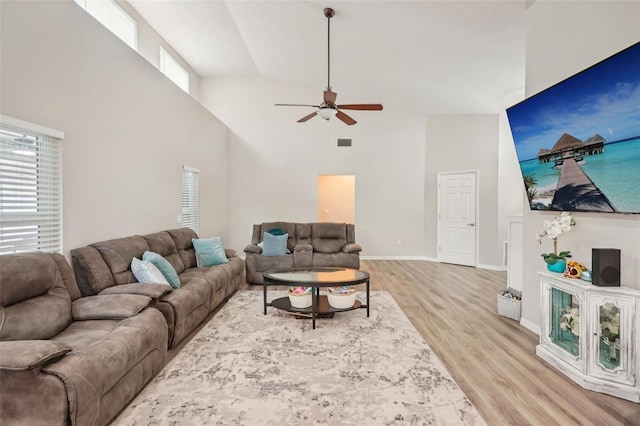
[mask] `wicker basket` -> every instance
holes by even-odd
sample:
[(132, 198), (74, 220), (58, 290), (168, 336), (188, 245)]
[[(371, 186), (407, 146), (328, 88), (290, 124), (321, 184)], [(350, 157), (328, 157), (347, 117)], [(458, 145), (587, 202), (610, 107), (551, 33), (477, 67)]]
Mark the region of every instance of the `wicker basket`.
[[(341, 309), (347, 309), (353, 307), (355, 302), (357, 293), (357, 289), (351, 286), (347, 291), (338, 293), (339, 292), (334, 292), (334, 288), (327, 288), (327, 296), (329, 305), (334, 308)], [(337, 289), (343, 289), (342, 287)]]
[(312, 306), (312, 292), (297, 293), (293, 293), (291, 289), (289, 289), (288, 294), (291, 306), (294, 308), (303, 309), (308, 308)]
[(518, 300), (511, 298), (506, 297), (498, 293), (497, 298), (497, 309), (498, 315), (503, 316), (520, 322), (521, 316), (521, 300)]

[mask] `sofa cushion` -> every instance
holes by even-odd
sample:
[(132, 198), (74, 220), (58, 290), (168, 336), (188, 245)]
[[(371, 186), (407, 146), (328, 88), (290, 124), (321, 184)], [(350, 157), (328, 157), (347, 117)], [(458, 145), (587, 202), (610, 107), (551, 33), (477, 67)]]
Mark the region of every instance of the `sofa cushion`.
[(311, 223), (295, 223), (296, 233), (296, 238), (295, 245), (305, 244), (312, 245), (311, 232)]
[(282, 256), (286, 254), (287, 250), (287, 244), (288, 234), (278, 235), (274, 235), (268, 232), (264, 232), (263, 239), (262, 256)]
[(71, 300), (68, 292), (64, 284), (60, 267), (70, 268), (67, 263), (59, 264), (54, 260), (55, 256), (63, 257), (58, 254), (33, 253), (2, 256), (0, 271), (0, 315), (0, 340), (42, 340), (50, 338), (68, 326), (71, 322)]
[(179, 255), (186, 269), (192, 268), (197, 266), (195, 251), (191, 240), (198, 237), (197, 233), (190, 228), (185, 228), (187, 227), (165, 231), (170, 235), (174, 241), (178, 255)]
[(159, 232), (152, 234), (144, 235), (143, 237), (147, 242), (149, 246), (149, 251), (157, 253), (166, 259), (173, 267), (177, 274), (180, 274), (185, 268), (184, 264), (178, 252), (174, 241), (171, 235), (167, 232)]
[(79, 290), (83, 296), (94, 295), (99, 293), (103, 290), (115, 285), (114, 276), (109, 266), (105, 261), (100, 251), (91, 246), (87, 246), (71, 250), (71, 254), (75, 276)]
[(149, 261), (152, 263), (160, 270), (167, 280), (171, 286), (175, 289), (180, 288), (180, 280), (176, 271), (171, 264), (164, 257), (157, 253), (149, 251), (145, 251), (142, 256), (142, 260)]
[(138, 282), (143, 283), (158, 283), (163, 284), (170, 285), (166, 278), (162, 273), (152, 262), (145, 260), (141, 260), (134, 257), (131, 264), (131, 270)]
[(228, 263), (221, 237), (212, 237), (214, 238), (200, 239), (193, 239), (192, 243), (196, 252), (196, 261), (198, 267), (208, 267)]
[(131, 258), (136, 257), (140, 258), (145, 251), (149, 250), (149, 246), (144, 238), (140, 236), (132, 236), (90, 244), (98, 250), (99, 250), (112, 273), (116, 284), (125, 284), (135, 282), (135, 278), (130, 270)]
[(314, 251), (321, 253), (336, 253), (341, 252), (343, 248), (347, 243), (347, 238), (346, 225), (343, 223), (312, 223), (312, 244), (314, 248)]
[(102, 320), (123, 319), (135, 316), (151, 302), (151, 298), (147, 296), (128, 294), (113, 294), (109, 295), (105, 295), (89, 296), (81, 298), (73, 302), (72, 307), (73, 318), (75, 321), (92, 320)]

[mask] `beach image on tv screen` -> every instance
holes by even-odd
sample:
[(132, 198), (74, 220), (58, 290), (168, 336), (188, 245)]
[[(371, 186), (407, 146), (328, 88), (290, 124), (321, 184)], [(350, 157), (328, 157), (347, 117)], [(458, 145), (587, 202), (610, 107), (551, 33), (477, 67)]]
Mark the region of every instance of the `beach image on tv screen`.
[(535, 210), (588, 211), (615, 213), (640, 213), (640, 42), (617, 54), (507, 109), (507, 113), (530, 207)]

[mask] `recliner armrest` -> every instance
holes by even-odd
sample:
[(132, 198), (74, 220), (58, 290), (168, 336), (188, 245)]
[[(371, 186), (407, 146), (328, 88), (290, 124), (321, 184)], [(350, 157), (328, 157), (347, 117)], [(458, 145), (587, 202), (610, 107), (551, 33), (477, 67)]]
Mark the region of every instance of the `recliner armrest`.
[(362, 249), (360, 245), (355, 243), (349, 243), (344, 246), (342, 251), (346, 253), (354, 253), (362, 251)]
[(237, 256), (237, 252), (233, 249), (227, 248), (224, 249), (226, 257), (229, 258), (235, 257)]
[(262, 252), (262, 250), (258, 245), (254, 244), (250, 244), (246, 246), (244, 250), (245, 253), (252, 253), (261, 254)]
[(298, 252), (313, 251), (313, 246), (309, 244), (299, 244), (294, 247), (294, 252)]
[(57, 359), (65, 355), (73, 349), (70, 346), (63, 342), (51, 340), (18, 340), (14, 341), (4, 341), (0, 342), (0, 369), (9, 370), (29, 370), (47, 364), (49, 361)]
[(100, 292), (99, 295), (105, 295), (126, 294), (147, 296), (153, 299), (157, 299), (173, 290), (171, 286), (166, 284), (152, 283), (133, 283), (129, 284), (122, 284), (109, 287)]
[(90, 320), (104, 320), (123, 319), (132, 317), (136, 315), (143, 309), (148, 306), (152, 299), (148, 296), (129, 294), (109, 294), (107, 295), (101, 295), (84, 297), (76, 300), (72, 303), (72, 316), (75, 321)]

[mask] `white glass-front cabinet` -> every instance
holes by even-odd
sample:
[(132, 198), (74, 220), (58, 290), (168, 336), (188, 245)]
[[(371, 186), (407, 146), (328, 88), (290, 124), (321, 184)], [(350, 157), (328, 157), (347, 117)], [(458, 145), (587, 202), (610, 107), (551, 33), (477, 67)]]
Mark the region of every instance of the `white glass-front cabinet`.
[(632, 361), (634, 357), (633, 348), (635, 337), (632, 332), (635, 328), (633, 322), (635, 318), (635, 298), (608, 294), (591, 294), (590, 305), (594, 307), (590, 312), (590, 338), (594, 356), (590, 357), (588, 367), (588, 374), (600, 378), (630, 385), (635, 385), (635, 369)]
[(639, 305), (640, 291), (623, 287), (599, 287), (580, 280), (564, 278), (562, 274), (540, 272), (541, 294), (541, 326), (540, 343), (536, 348), (537, 355), (579, 384), (587, 389), (612, 395), (640, 403), (640, 387), (637, 379), (638, 373), (637, 309)]

